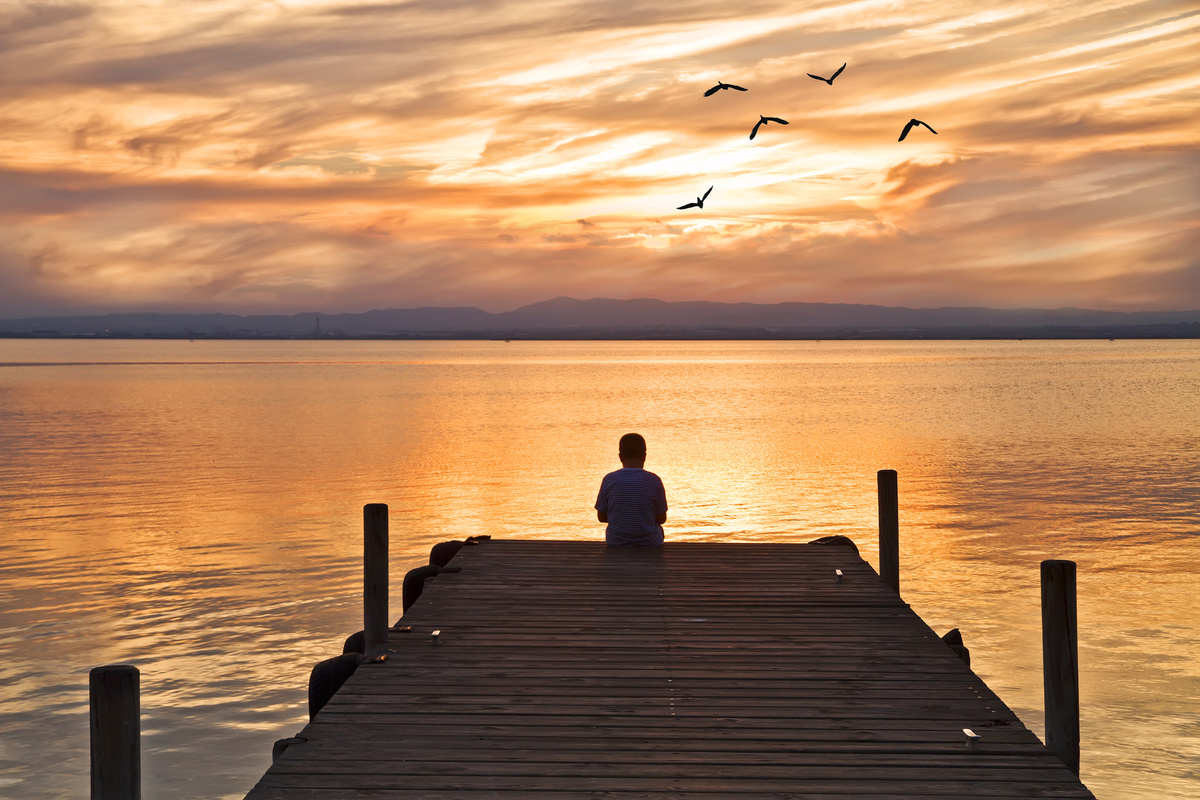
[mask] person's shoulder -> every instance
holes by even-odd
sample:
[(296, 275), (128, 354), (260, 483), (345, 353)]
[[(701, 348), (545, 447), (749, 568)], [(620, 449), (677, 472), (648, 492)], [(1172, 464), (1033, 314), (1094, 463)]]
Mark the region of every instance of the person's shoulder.
[(643, 485), (647, 485), (653, 487), (664, 487), (664, 484), (661, 478), (655, 473), (643, 469), (639, 478)]

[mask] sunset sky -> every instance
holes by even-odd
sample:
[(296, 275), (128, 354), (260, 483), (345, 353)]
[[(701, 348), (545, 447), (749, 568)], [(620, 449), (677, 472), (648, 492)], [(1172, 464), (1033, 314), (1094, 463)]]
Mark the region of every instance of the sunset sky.
[[(1178, 0), (843, 2), (392, 0), (5, 0), (0, 6), (0, 317), (103, 311), (335, 312), (429, 305), (473, 305), (496, 312), (557, 296), (772, 302), (856, 302), (914, 306), (1085, 307), (1119, 310), (1200, 309), (1200, 4)], [(760, 113), (790, 120), (747, 138)], [(938, 135), (921, 128), (896, 141), (911, 116), (927, 121)], [(675, 210), (713, 185), (704, 209)], [(748, 88), (702, 96), (719, 79)], [(832, 86), (806, 76), (832, 74), (844, 61), (849, 65)]]

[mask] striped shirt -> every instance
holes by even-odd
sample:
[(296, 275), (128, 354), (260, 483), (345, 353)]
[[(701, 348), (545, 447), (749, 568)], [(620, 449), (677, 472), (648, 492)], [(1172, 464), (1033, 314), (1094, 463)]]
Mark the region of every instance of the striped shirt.
[(596, 510), (607, 514), (606, 543), (613, 546), (662, 546), (664, 539), (663, 527), (655, 521), (656, 515), (668, 512), (664, 486), (659, 476), (643, 469), (627, 467), (607, 474), (603, 479), (595, 506)]

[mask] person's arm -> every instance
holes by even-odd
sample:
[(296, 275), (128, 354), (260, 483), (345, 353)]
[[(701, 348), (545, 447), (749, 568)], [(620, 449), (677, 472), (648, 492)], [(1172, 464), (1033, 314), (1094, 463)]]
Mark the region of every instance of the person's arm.
[(608, 487), (607, 480), (602, 480), (600, 489), (594, 507), (597, 512), (597, 518), (599, 522), (607, 524), (608, 520), (607, 507), (608, 509)]
[[(667, 518), (666, 512), (662, 512), (660, 513), (656, 513), (655, 518), (655, 522), (660, 525), (666, 522)], [(600, 521), (606, 521), (605, 519)]]

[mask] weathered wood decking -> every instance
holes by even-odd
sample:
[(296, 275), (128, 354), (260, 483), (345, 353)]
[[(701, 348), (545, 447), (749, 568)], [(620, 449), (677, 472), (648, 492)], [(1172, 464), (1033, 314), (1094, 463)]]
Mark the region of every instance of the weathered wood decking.
[[(248, 796), (248, 800), (336, 798), (562, 800), (605, 797), (692, 800), (727, 798), (974, 798), (1093, 797), (1075, 777), (849, 547), (820, 545), (671, 543), (660, 549), (618, 549), (582, 542), (498, 540), (463, 549), (451, 564), (462, 571), (439, 575), (402, 620), (412, 631), (390, 633), (387, 662), (363, 665), (301, 735), (308, 741), (289, 747)], [(966, 749), (963, 727), (981, 734), (975, 749)]]

